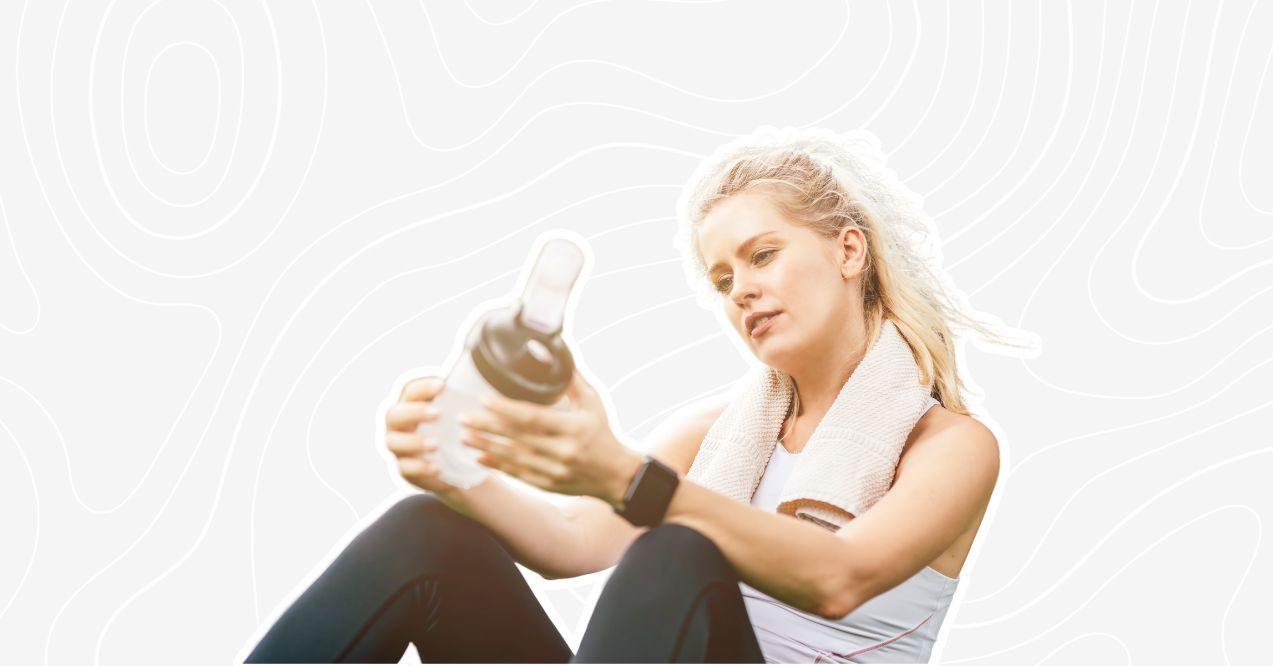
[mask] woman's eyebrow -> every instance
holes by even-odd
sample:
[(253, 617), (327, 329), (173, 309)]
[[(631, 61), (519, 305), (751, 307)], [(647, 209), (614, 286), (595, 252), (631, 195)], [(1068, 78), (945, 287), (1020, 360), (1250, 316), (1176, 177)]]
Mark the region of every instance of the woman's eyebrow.
[[(755, 235), (744, 241), (738, 248), (734, 254), (739, 257), (744, 256), (751, 247), (762, 238), (768, 235), (777, 233), (776, 231), (770, 230)], [(709, 274), (724, 266), (724, 262), (717, 262), (708, 269)]]

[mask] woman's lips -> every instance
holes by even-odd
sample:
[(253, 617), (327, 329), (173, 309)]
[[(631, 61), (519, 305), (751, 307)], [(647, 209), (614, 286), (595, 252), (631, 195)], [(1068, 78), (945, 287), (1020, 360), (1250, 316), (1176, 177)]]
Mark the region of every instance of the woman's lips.
[(781, 316), (782, 313), (777, 313), (759, 325), (753, 328), (750, 335), (754, 339), (758, 338), (766, 333), (772, 326), (777, 317)]

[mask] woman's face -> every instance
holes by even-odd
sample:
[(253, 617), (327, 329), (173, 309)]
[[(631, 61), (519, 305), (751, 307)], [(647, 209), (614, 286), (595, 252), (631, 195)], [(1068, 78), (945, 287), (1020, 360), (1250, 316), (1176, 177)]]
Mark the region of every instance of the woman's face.
[[(843, 338), (844, 327), (862, 314), (854, 281), (845, 280), (844, 271), (856, 276), (863, 258), (862, 233), (854, 227), (841, 233), (840, 242), (824, 238), (807, 228), (790, 222), (762, 193), (742, 193), (718, 203), (700, 223), (697, 244), (708, 267), (708, 278), (720, 295), (725, 316), (753, 352), (766, 366), (792, 373), (833, 350), (835, 337)], [(768, 322), (755, 315), (777, 312)]]

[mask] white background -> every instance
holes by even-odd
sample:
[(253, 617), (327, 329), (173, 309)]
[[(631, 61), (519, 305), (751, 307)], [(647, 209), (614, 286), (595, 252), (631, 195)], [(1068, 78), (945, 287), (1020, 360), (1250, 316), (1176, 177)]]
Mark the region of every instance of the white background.
[[(1023, 359), (966, 343), (962, 362), (1004, 449), (1002, 486), (937, 648), (948, 664), (1252, 662), (1267, 654), (1257, 638), (1272, 620), (1262, 521), (1270, 516), (1271, 240), (1269, 40), (1273, 5), (1190, 3), (913, 3), (540, 2), (516, 9), (503, 3), (156, 2), (5, 3), (0, 8), (0, 451), (0, 643), (5, 663), (224, 663), (242, 657), (255, 632), (354, 531), (401, 491), (374, 435), (378, 408), (404, 371), (444, 363), (458, 326), (476, 303), (509, 293), (531, 243), (543, 229), (568, 228), (588, 238), (597, 261), (571, 324), (582, 360), (612, 396), (621, 427), (638, 442), (672, 408), (733, 383), (748, 367), (712, 313), (696, 305), (673, 244), (675, 198), (696, 164), (719, 144), (762, 125), (870, 129), (938, 224), (944, 267), (975, 308), (1042, 338), (1041, 354)], [(567, 640), (576, 646), (596, 581), (536, 583)]]

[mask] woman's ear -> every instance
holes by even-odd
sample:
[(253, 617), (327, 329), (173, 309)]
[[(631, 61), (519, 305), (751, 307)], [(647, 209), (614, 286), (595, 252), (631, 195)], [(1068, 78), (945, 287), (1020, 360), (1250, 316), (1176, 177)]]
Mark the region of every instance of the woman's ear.
[(842, 276), (850, 279), (857, 276), (863, 268), (867, 249), (864, 235), (860, 228), (854, 225), (848, 225), (839, 233), (839, 255)]

